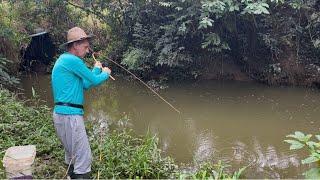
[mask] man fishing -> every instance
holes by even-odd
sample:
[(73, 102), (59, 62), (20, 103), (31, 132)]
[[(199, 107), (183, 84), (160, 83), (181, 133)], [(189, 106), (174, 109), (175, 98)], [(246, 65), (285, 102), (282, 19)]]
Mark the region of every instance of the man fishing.
[(65, 150), (65, 164), (70, 165), (68, 175), (73, 179), (90, 179), (91, 165), (92, 158), (90, 146), (84, 124), (83, 117), (84, 112), (83, 108), (84, 98), (84, 91), (90, 88), (101, 84), (108, 79), (111, 73), (110, 69), (102, 66), (100, 62), (97, 60), (92, 71), (87, 67), (82, 59), (88, 53), (90, 48), (89, 41), (92, 37), (87, 35), (80, 27), (74, 27), (69, 30), (67, 34), (67, 42), (62, 45), (62, 46), (67, 48), (67, 52), (63, 53), (56, 61), (52, 72), (52, 87), (54, 100), (55, 104), (53, 114), (53, 120), (56, 133), (63, 145)]

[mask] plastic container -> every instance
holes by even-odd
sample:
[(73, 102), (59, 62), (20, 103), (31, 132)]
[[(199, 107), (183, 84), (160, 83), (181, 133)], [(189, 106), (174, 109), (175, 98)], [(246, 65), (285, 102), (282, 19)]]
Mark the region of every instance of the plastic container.
[(32, 174), (33, 170), (32, 165), (34, 161), (36, 154), (36, 146), (32, 145), (28, 145), (26, 146), (16, 146), (8, 148), (3, 159), (3, 167), (4, 165), (6, 171), (6, 175), (8, 179), (18, 178), (27, 179), (32, 179)]

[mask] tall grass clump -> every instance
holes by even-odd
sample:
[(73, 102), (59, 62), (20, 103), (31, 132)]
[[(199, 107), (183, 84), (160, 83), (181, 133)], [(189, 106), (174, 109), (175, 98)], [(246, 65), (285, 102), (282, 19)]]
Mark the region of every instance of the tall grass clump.
[[(131, 178), (129, 179), (136, 178), (151, 179), (168, 178), (173, 177), (177, 169), (177, 165), (175, 165), (173, 160), (169, 157), (165, 157), (161, 156), (161, 151), (158, 147), (158, 140), (156, 137), (149, 134), (145, 136), (137, 137), (130, 130), (124, 129), (126, 130), (115, 130), (106, 136), (102, 144), (98, 144), (98, 140), (95, 142), (93, 147), (94, 151), (94, 157), (96, 157), (93, 170), (95, 170), (94, 174), (95, 178), (98, 178), (98, 171), (100, 178)], [(100, 156), (102, 157), (100, 161)]]

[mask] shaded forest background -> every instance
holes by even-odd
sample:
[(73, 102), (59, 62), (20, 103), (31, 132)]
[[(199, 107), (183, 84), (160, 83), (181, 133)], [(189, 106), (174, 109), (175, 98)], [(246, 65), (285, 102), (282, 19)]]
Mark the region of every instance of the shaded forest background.
[[(57, 0), (1, 0), (0, 5), (0, 72), (1, 84), (13, 84), (18, 80), (13, 77), (22, 69), (37, 70), (32, 67), (40, 63), (39, 60), (29, 61), (24, 60), (24, 53), (31, 41), (30, 35), (36, 33), (40, 28), (48, 32), (57, 56), (64, 51), (58, 48), (65, 40), (67, 30), (72, 27), (79, 26), (97, 36), (93, 42), (93, 48), (121, 63), (144, 79), (155, 79), (161, 81), (169, 80), (210, 79), (250, 81), (257, 81), (272, 85), (287, 85), (320, 86), (320, 0), (314, 0), (210, 0), (177, 0), (173, 1), (159, 0), (78, 0), (69, 1)], [(49, 68), (54, 62), (46, 63)]]

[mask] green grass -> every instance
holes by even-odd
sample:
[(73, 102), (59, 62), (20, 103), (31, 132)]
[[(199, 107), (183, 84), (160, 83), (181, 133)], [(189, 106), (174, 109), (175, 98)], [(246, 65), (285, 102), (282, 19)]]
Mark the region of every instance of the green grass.
[[(177, 169), (177, 167), (171, 158), (167, 157), (162, 157), (160, 149), (158, 149), (158, 141), (156, 137), (148, 135), (136, 138), (132, 133), (132, 131), (126, 130), (116, 130), (108, 134), (101, 144), (98, 144), (98, 139), (93, 145), (93, 153), (95, 158), (94, 162), (93, 173), (94, 177), (98, 179), (98, 170), (99, 172), (99, 178), (135, 178), (151, 179), (166, 178), (173, 176)], [(100, 153), (101, 155), (102, 159), (100, 162)]]

